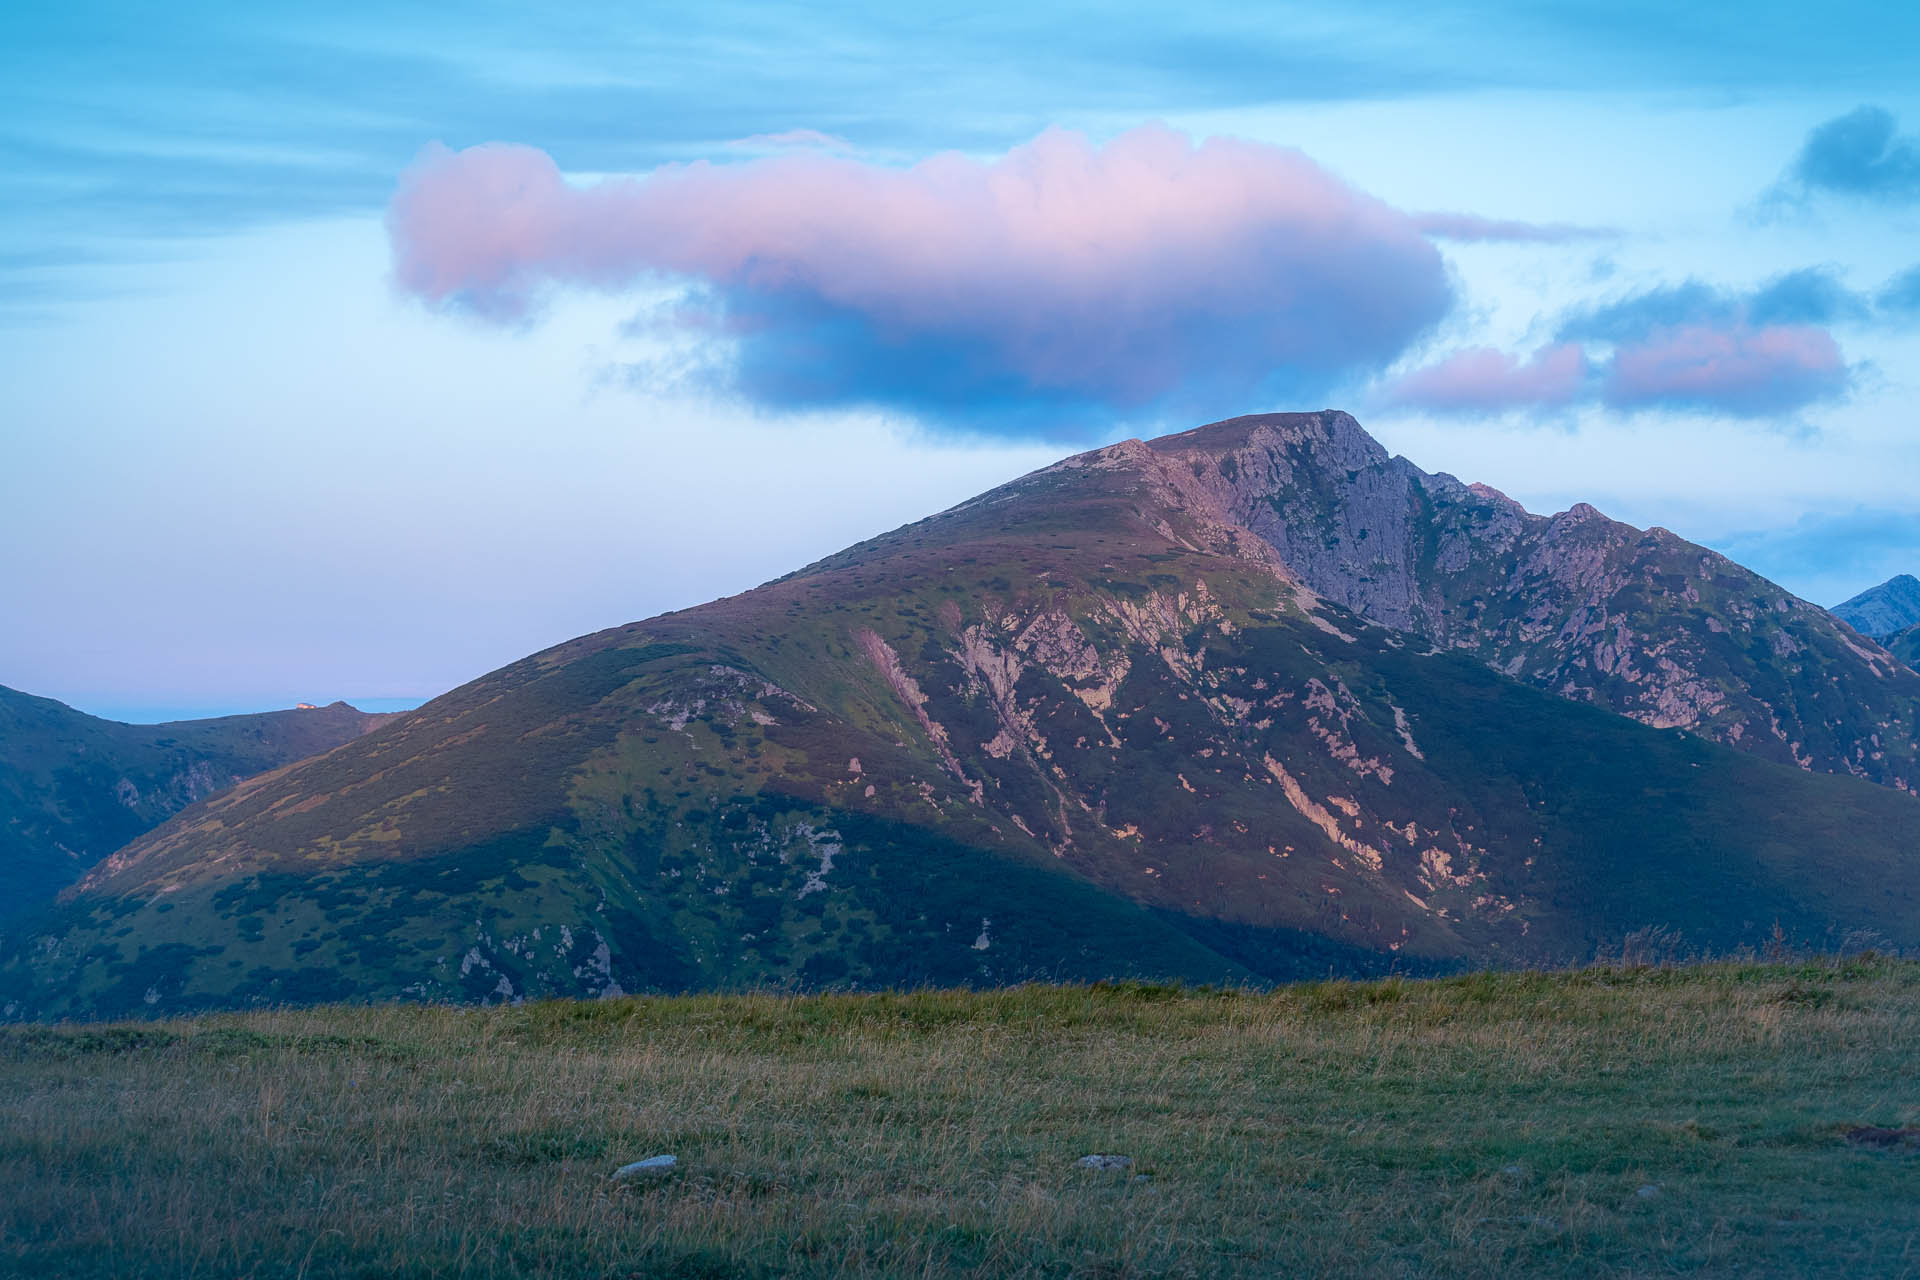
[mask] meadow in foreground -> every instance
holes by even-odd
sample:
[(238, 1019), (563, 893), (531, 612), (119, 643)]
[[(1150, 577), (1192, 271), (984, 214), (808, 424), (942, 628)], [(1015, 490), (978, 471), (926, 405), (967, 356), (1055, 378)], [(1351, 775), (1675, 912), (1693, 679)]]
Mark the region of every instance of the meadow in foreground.
[[(1601, 1274), (1902, 1276), (1920, 1274), (1920, 1155), (1848, 1142), (1851, 1129), (1920, 1122), (1920, 963), (1861, 959), (1316, 984), (1252, 993), (1095, 986), (857, 996), (643, 998), (486, 1008), (336, 1007), (130, 1024), (0, 1030), (0, 1273), (55, 1276), (1157, 1276)], [(663, 1152), (679, 1157), (676, 1173), (615, 1184), (615, 1167)], [(1132, 1157), (1122, 1172), (1083, 1171), (1074, 1161), (1096, 1151)]]

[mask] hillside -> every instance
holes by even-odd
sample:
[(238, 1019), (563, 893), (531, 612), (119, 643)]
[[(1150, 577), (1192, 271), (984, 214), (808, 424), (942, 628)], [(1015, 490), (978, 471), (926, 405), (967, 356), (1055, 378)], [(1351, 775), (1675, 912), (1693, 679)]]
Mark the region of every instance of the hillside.
[[(629, 999), (485, 1009), (333, 1007), (102, 1027), (0, 1029), (0, 1273), (74, 1280), (230, 1276), (329, 1278), (881, 1277), (1682, 1276), (1901, 1277), (1912, 1266), (1914, 1149), (1848, 1135), (1920, 1125), (1920, 967), (1864, 957), (1845, 961), (1305, 984), (1267, 994), (1114, 987), (852, 996)], [(615, 1183), (614, 1169), (659, 1153), (677, 1157), (671, 1175)], [(1132, 1160), (1115, 1173), (1078, 1167), (1093, 1152)]]
[(1911, 668), (1920, 669), (1920, 625), (1915, 625), (1888, 637), (1883, 642), (1888, 651)]
[[(1851, 934), (1920, 945), (1920, 857), (1911, 795), (1811, 770), (1626, 717), (1493, 670), (1482, 644), (1436, 647), (1315, 595), (1292, 565), (1313, 560), (1251, 505), (1253, 463), (1274, 466), (1272, 513), (1303, 491), (1277, 465), (1353, 452), (1352, 484), (1373, 473), (1350, 418), (1282, 414), (1083, 454), (740, 596), (572, 641), (485, 676), (329, 754), (235, 787), (106, 859), (62, 907), (0, 940), (0, 1009), (13, 1017), (100, 1016), (269, 1001), (401, 997), (472, 1000), (789, 984), (868, 987), (1137, 976), (1229, 981), (1583, 958), (1652, 927), (1706, 950), (1757, 944), (1774, 934), (1835, 944)], [(1531, 640), (1568, 674), (1600, 672), (1593, 699), (1632, 695), (1634, 664), (1704, 646), (1731, 708), (1702, 732), (1738, 723), (1771, 691), (1781, 724), (1803, 725), (1835, 699), (1882, 697), (1878, 769), (1906, 767), (1916, 677), (1815, 610), (1686, 544), (1580, 518), (1572, 531), (1522, 523), (1550, 563), (1537, 578), (1514, 571), (1516, 598), (1556, 602), (1582, 582), (1619, 642)], [(1531, 635), (1525, 604), (1491, 600), (1448, 635)], [(1455, 540), (1429, 538), (1433, 564), (1490, 575), (1471, 549), (1497, 536), (1468, 520)], [(1590, 576), (1553, 569), (1591, 538)], [(1408, 595), (1406, 624), (1453, 616)], [(1692, 576), (1654, 573), (1655, 556), (1687, 557)]]
[(1920, 624), (1920, 580), (1909, 574), (1901, 574), (1834, 607), (1831, 612), (1848, 623), (1863, 635), (1882, 640)]
[(341, 702), (325, 707), (149, 725), (122, 724), (87, 715), (55, 701), (0, 687), (0, 917), (44, 906), (104, 856), (199, 800), (215, 795), (242, 779), (333, 748), (363, 733), (385, 717), (363, 713)]

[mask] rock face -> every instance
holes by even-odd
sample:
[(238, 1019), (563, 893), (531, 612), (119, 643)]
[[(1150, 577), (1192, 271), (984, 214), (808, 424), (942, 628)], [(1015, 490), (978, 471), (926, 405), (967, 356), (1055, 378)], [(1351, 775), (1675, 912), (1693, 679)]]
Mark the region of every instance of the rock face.
[[(1920, 683), (1911, 670), (1828, 615), (1744, 568), (1661, 528), (1642, 530), (1610, 520), (1585, 503), (1551, 517), (1534, 515), (1490, 488), (1424, 472), (1402, 458), (1391, 457), (1346, 413), (1246, 417), (1155, 440), (1149, 450), (1170, 465), (1170, 481), (1196, 504), (1264, 539), (1296, 578), (1322, 597), (1443, 648), (1467, 651), (1515, 679), (1664, 728), (1678, 728), (1779, 762), (1910, 789), (1920, 780)], [(1920, 622), (1920, 584), (1909, 576), (1877, 588), (1859, 616), (1890, 617), (1909, 607)]]
[[(1844, 773), (1909, 780), (1912, 674), (1837, 622), (1702, 550), (1577, 511), (1550, 519), (1387, 458), (1342, 414), (1266, 416), (1081, 454), (736, 597), (570, 641), (485, 676), (334, 750), (207, 799), (102, 861), (57, 909), (0, 937), (0, 1017), (98, 1016), (340, 998), (490, 1001), (757, 986), (873, 988), (1110, 978), (1235, 982), (1593, 957), (1651, 929), (1701, 951), (1763, 944), (1776, 924), (1799, 942), (1920, 945), (1920, 855), (1913, 797)], [(1843, 751), (1833, 718), (1878, 691), (1885, 731)]]
[(129, 725), (92, 717), (55, 701), (0, 687), (0, 918), (43, 906), (110, 852), (192, 804), (218, 794), (244, 778), (332, 748), (362, 734), (387, 717), (361, 712), (341, 702), (325, 707), (149, 725)]
[(1846, 622), (1862, 635), (1882, 640), (1920, 625), (1920, 579), (1903, 573), (1832, 608), (1832, 613)]

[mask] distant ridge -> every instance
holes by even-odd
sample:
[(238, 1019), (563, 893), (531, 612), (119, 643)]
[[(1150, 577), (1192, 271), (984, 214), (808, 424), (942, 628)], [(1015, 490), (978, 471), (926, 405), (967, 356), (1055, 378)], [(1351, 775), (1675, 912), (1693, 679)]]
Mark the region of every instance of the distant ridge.
[(1876, 639), (1885, 639), (1920, 623), (1920, 580), (1909, 574), (1900, 574), (1834, 607), (1831, 612), (1845, 621), (1861, 634)]
[(0, 686), (0, 918), (42, 906), (106, 855), (195, 802), (215, 795), (244, 778), (338, 746), (385, 719), (339, 702), (323, 707), (133, 725), (88, 715), (59, 702)]

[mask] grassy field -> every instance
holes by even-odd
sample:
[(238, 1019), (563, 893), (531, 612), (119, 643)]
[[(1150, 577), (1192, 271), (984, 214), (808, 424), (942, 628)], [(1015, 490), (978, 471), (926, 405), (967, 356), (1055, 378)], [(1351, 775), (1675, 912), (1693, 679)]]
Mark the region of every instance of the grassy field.
[[(0, 1273), (53, 1276), (1035, 1276), (1920, 1275), (1920, 1156), (1849, 1144), (1849, 1129), (1920, 1123), (1920, 963), (1868, 959), (1303, 985), (1260, 994), (1087, 987), (877, 996), (660, 998), (480, 1009), (390, 1006), (227, 1015), (160, 1023), (0, 1030)], [(679, 1157), (679, 1171), (655, 1181), (614, 1183), (616, 1166), (663, 1152)], [(1074, 1161), (1092, 1152), (1130, 1155), (1131, 1170), (1090, 1173)]]

